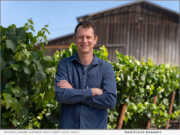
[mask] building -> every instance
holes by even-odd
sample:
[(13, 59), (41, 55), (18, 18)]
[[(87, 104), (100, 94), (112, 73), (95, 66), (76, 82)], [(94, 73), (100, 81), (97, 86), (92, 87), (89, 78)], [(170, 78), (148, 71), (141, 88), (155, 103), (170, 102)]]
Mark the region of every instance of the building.
[[(117, 50), (123, 54), (136, 57), (140, 61), (143, 57), (146, 61), (149, 57), (157, 64), (165, 63), (167, 64), (176, 65), (180, 66), (180, 31), (179, 18), (180, 14), (157, 5), (147, 1), (139, 1), (135, 2), (121, 6), (107, 10), (85, 16), (81, 16), (77, 18), (78, 22), (85, 20), (90, 20), (94, 22), (97, 28), (97, 33), (99, 37), (99, 41), (98, 42), (97, 47), (104, 45), (108, 48), (109, 54), (109, 60), (115, 60), (115, 55), (114, 51)], [(65, 36), (50, 40), (47, 46), (47, 55), (53, 55), (54, 51), (58, 49), (67, 48), (69, 44), (73, 41), (73, 33)]]

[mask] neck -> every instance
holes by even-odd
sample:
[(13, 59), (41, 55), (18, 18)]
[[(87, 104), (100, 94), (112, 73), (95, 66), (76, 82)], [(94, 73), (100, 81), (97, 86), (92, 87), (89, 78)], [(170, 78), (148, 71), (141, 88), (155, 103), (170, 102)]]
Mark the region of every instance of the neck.
[(92, 62), (94, 55), (93, 57), (93, 53), (82, 54), (78, 53), (78, 56), (81, 64), (86, 65), (92, 64), (90, 63)]

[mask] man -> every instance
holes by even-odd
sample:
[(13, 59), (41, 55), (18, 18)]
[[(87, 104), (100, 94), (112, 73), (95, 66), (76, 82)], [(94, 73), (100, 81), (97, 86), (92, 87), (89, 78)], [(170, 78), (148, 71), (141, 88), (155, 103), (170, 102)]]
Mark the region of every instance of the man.
[(98, 38), (95, 32), (95, 28), (93, 24), (89, 22), (81, 22), (76, 26), (75, 31), (75, 40), (77, 47), (77, 54), (68, 58), (61, 60), (58, 66), (55, 83), (55, 87), (56, 99), (62, 104), (61, 108), (60, 121), (59, 128), (66, 129), (107, 129), (107, 108), (114, 108), (116, 103), (116, 84), (114, 72), (112, 68), (112, 65), (96, 57), (93, 53), (93, 48), (97, 42)]

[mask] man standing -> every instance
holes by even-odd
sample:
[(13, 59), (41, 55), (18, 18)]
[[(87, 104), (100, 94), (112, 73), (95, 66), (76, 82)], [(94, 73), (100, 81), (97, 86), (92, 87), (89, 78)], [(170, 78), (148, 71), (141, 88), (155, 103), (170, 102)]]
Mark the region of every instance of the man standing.
[(97, 42), (98, 38), (95, 32), (95, 28), (93, 24), (89, 22), (85, 21), (86, 22), (81, 22), (76, 26), (75, 31), (75, 40), (77, 47), (77, 54), (68, 58), (61, 60), (58, 66), (55, 82), (55, 92), (57, 101), (62, 104), (61, 108), (60, 121), (59, 128), (64, 129), (107, 129), (107, 108), (114, 108), (116, 104), (116, 96), (117, 98), (116, 89), (116, 84), (114, 72), (112, 68), (112, 65), (96, 57), (93, 53), (93, 48)]

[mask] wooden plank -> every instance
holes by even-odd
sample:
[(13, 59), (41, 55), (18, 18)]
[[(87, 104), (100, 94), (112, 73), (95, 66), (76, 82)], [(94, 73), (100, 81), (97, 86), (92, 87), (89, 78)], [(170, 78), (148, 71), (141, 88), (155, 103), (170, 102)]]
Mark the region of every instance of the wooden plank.
[[(179, 53), (180, 48), (178, 48), (178, 46), (180, 43), (178, 45), (178, 36), (179, 38), (178, 33), (178, 29), (176, 24), (174, 27), (174, 35), (173, 35), (174, 37), (174, 41), (175, 47), (173, 51), (174, 51), (173, 54), (173, 60), (171, 60), (175, 62), (175, 65), (178, 65), (178, 60), (177, 62), (178, 58), (178, 55), (180, 52)], [(180, 62), (180, 58), (179, 56), (179, 60)], [(173, 62), (172, 63), (173, 65)], [(180, 65), (179, 64), (179, 66), (180, 66)]]
[(140, 42), (139, 41), (140, 45), (139, 43), (140, 47), (140, 57), (139, 55), (140, 59), (138, 60), (141, 60), (144, 54), (144, 47), (143, 43), (144, 39), (144, 28), (143, 17), (144, 11), (141, 6), (139, 17), (140, 27), (141, 27), (140, 30), (140, 40), (139, 38)]
[(165, 29), (165, 34), (164, 41), (165, 39), (165, 44), (164, 53), (167, 55), (164, 55), (164, 59), (163, 63), (169, 63), (169, 56), (168, 58), (169, 50), (169, 30), (167, 22), (165, 25), (166, 26)]
[(171, 57), (172, 55), (171, 59), (171, 63), (173, 66), (173, 62), (175, 66), (177, 64), (176, 61), (176, 54), (178, 54), (178, 49), (176, 49), (177, 43), (176, 42), (177, 38), (176, 31), (176, 26), (177, 25), (173, 24), (172, 23), (171, 28), (172, 26), (170, 35), (171, 39), (170, 37), (171, 42), (173, 42), (173, 46), (171, 52)]
[(107, 46), (109, 39), (109, 18), (107, 16), (105, 20), (106, 28), (105, 26), (106, 30), (106, 39), (105, 42)]
[(159, 27), (160, 32), (159, 35), (159, 45), (160, 47), (158, 57), (158, 64), (159, 64), (163, 63), (164, 59), (164, 37), (165, 29), (165, 25), (162, 23)]
[[(151, 60), (153, 56), (152, 45), (153, 39), (152, 41), (153, 29), (152, 18), (153, 17), (149, 16), (149, 28), (148, 32), (149, 30), (148, 43), (148, 58), (151, 58)], [(152, 15), (152, 11), (150, 11), (151, 16)]]
[(148, 31), (148, 26), (147, 22), (148, 16), (146, 14), (146, 10), (144, 10), (143, 19), (144, 17), (143, 21), (144, 25), (144, 39), (143, 43), (144, 47), (144, 55), (143, 56), (145, 61), (147, 58), (147, 43), (148, 45), (147, 41), (148, 35), (147, 29)]
[(180, 29), (179, 24), (175, 26), (177, 26), (177, 34), (176, 39), (177, 37), (176, 43), (177, 49), (176, 58), (176, 62), (179, 67), (180, 67), (180, 37), (179, 39), (180, 35)]

